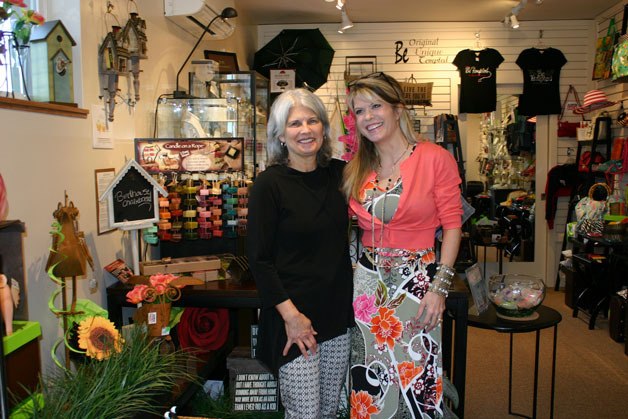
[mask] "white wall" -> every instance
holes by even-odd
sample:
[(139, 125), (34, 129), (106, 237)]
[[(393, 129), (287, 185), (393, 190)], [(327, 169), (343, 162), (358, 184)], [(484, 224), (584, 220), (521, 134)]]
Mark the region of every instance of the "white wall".
[[(609, 100), (619, 102), (628, 98), (628, 92), (624, 83), (614, 83), (611, 79), (595, 81), (591, 80), (595, 47), (595, 41), (598, 37), (606, 35), (611, 16), (615, 18), (617, 31), (621, 31), (622, 24), (624, 1), (619, 1), (616, 5), (605, 11), (595, 18), (594, 33), (591, 40), (592, 44), (587, 49), (590, 61), (585, 73), (588, 82), (584, 88), (577, 86), (581, 102), (586, 92), (592, 89), (599, 89), (605, 92)], [(568, 197), (561, 197), (558, 201), (554, 230), (548, 230), (547, 243), (547, 258), (548, 274), (555, 278), (560, 258), (560, 252), (562, 245), (569, 201)], [(578, 142), (574, 139), (559, 139), (556, 147), (550, 155), (549, 167), (574, 161)], [(613, 137), (625, 137), (628, 133), (627, 129), (614, 123), (612, 127)], [(615, 122), (620, 108), (619, 103), (606, 109)], [(586, 115), (587, 119), (591, 119), (596, 112)], [(577, 121), (577, 118), (572, 117), (572, 121)], [(628, 179), (624, 179), (625, 184)]]
[[(553, 47), (561, 50), (569, 62), (561, 70), (561, 97), (565, 95), (571, 83), (582, 95), (593, 86), (590, 78), (595, 37), (595, 22), (587, 20), (572, 21), (551, 21), (523, 22), (518, 30), (507, 29), (500, 22), (442, 23), (416, 22), (388, 23), (358, 23), (344, 34), (338, 34), (336, 25), (298, 25), (288, 26), (270, 25), (258, 27), (260, 48), (284, 28), (319, 27), (335, 52), (329, 80), (317, 93), (327, 104), (338, 94), (343, 105), (345, 95), (343, 79), (346, 57), (377, 55), (378, 71), (384, 71), (401, 81), (412, 75), (420, 82), (434, 82), (432, 106), (426, 109), (426, 115), (421, 118), (422, 133), (433, 139), (433, 117), (442, 113), (458, 114), (458, 87), (460, 78), (457, 68), (451, 63), (458, 52), (464, 48), (479, 49), (475, 34), (479, 31), (479, 47), (488, 47), (497, 49), (505, 59), (497, 71), (498, 90), (521, 91), (523, 80), (522, 73), (515, 61), (522, 50), (532, 47)], [(556, 116), (538, 118), (537, 129), (537, 172), (536, 185), (537, 203), (536, 207), (537, 221), (535, 228), (535, 263), (504, 263), (504, 272), (533, 273), (545, 277), (549, 285), (554, 284), (556, 261), (546, 262), (547, 246), (546, 236), (550, 233), (544, 220), (545, 203), (542, 197), (544, 190), (548, 168), (555, 164), (559, 153), (564, 154), (567, 149), (559, 149), (556, 136)], [(479, 150), (480, 132), (475, 119), (463, 114), (459, 118), (463, 151), (467, 165), (467, 180), (476, 178), (477, 164), (473, 164)], [(432, 45), (418, 51), (435, 53), (440, 63), (420, 63), (416, 45), (421, 40), (428, 40)], [(408, 62), (396, 62), (396, 41), (402, 41), (404, 47), (408, 47)], [(577, 121), (576, 115), (569, 115), (568, 119)], [(496, 271), (497, 267), (489, 264), (491, 272)], [(538, 40), (542, 29), (542, 45)], [(472, 125), (467, 119), (475, 121)]]
[[(44, 271), (51, 243), (50, 227), (53, 220), (52, 213), (63, 200), (65, 191), (80, 211), (79, 226), (84, 233), (95, 262), (95, 269), (87, 276), (97, 278), (98, 290), (90, 292), (87, 279), (79, 279), (78, 297), (92, 300), (106, 308), (105, 288), (114, 281), (103, 275), (103, 267), (120, 256), (131, 265), (128, 233), (117, 232), (97, 236), (94, 170), (102, 168), (121, 168), (126, 160), (134, 157), (133, 137), (152, 137), (153, 113), (158, 96), (174, 91), (174, 76), (196, 40), (163, 17), (163, 2), (155, 0), (136, 0), (140, 16), (147, 21), (148, 59), (141, 62), (141, 98), (134, 110), (121, 104), (116, 107), (113, 128), (115, 146), (112, 150), (92, 149), (91, 115), (86, 119), (80, 119), (10, 110), (0, 109), (0, 125), (2, 129), (0, 140), (0, 171), (7, 186), (10, 209), (8, 218), (25, 221), (24, 259), (28, 297), (29, 319), (41, 323), (43, 330), (41, 345), (43, 368), (51, 367), (50, 348), (61, 332), (58, 322), (47, 308), (48, 300), (55, 287)], [(106, 32), (103, 15), (106, 9), (106, 0), (81, 1), (77, 0), (52, 0), (47, 10), (52, 19), (60, 17), (78, 44), (73, 50), (76, 77), (75, 86), (75, 97), (80, 107), (91, 110), (92, 105), (100, 105), (97, 68), (97, 49)], [(246, 69), (246, 44), (252, 45), (250, 31), (239, 27), (232, 38), (222, 41), (203, 40), (193, 58), (201, 58), (203, 49), (235, 51), (240, 57), (240, 66)], [(127, 1), (113, 1), (114, 11), (123, 25), (127, 20)], [(184, 87), (188, 84), (185, 70), (180, 79)], [(126, 85), (121, 77), (120, 87), (125, 93)], [(62, 18), (56, 13), (65, 13)]]

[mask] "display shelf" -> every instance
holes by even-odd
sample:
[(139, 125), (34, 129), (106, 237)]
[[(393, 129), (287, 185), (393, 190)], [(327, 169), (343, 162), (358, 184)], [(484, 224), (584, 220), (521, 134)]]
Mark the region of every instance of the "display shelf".
[(39, 322), (23, 321), (13, 321), (13, 335), (3, 337), (4, 353), (6, 357), (16, 350), (33, 340), (41, 336), (41, 328)]
[(265, 169), (266, 159), (266, 128), (269, 103), (268, 80), (254, 71), (216, 74), (210, 83), (212, 87), (205, 92), (208, 98), (161, 98), (157, 107), (156, 138), (179, 138), (183, 139), (202, 138), (244, 138), (244, 170), (248, 178), (254, 178), (258, 172)]

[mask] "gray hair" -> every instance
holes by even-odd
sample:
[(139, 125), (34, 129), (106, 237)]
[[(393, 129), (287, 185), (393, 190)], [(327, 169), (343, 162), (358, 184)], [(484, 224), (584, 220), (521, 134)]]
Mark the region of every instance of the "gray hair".
[(323, 125), (324, 129), (323, 144), (317, 154), (317, 164), (324, 167), (328, 165), (332, 155), (332, 149), (330, 141), (330, 125), (325, 107), (320, 98), (308, 90), (303, 88), (299, 88), (285, 91), (275, 99), (270, 112), (267, 129), (267, 145), (268, 165), (286, 165), (288, 162), (288, 149), (280, 143), (279, 137), (284, 135), (290, 112), (296, 106), (300, 105), (311, 109)]

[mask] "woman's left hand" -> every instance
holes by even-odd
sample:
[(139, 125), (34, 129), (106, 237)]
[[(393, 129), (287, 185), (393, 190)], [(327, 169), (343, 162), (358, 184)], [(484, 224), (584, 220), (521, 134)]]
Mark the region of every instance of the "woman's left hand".
[(445, 310), (445, 297), (439, 295), (433, 292), (427, 291), (419, 306), (417, 315), (420, 320), (423, 315), (422, 321), (420, 323), (420, 327), (425, 327), (426, 331), (428, 332), (432, 330), (442, 322), (442, 317)]

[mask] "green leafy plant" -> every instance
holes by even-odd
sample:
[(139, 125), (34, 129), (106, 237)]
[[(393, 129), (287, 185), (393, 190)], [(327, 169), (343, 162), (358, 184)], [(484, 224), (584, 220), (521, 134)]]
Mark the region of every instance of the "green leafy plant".
[(126, 336), (120, 352), (114, 352), (106, 359), (99, 361), (91, 361), (78, 365), (75, 371), (56, 368), (40, 384), (43, 403), (36, 403), (31, 417), (36, 418), (74, 419), (95, 418), (131, 418), (141, 413), (159, 414), (166, 410), (164, 403), (181, 382), (185, 381), (194, 383), (198, 378), (187, 372), (186, 361), (190, 355), (182, 351), (164, 353), (157, 342), (147, 337), (141, 327), (133, 327), (130, 333)]

